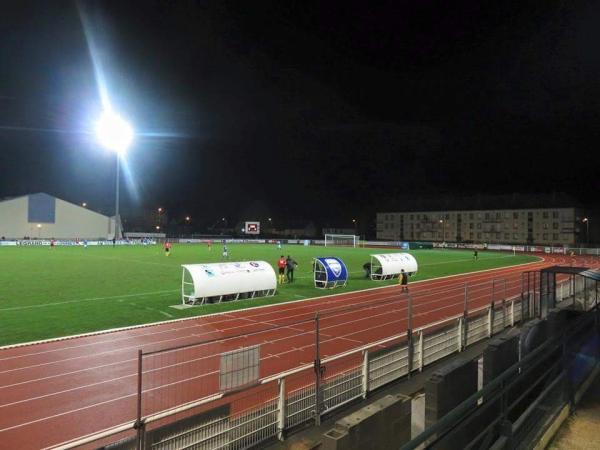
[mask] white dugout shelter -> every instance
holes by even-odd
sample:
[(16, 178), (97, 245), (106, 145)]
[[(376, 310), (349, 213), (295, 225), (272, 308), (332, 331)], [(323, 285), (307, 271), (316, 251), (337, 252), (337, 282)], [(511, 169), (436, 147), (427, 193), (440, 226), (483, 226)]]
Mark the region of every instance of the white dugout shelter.
[(409, 275), (412, 275), (418, 271), (418, 264), (415, 258), (411, 255), (407, 253), (388, 253), (384, 254), (375, 254), (371, 255), (371, 280), (385, 280), (398, 277), (402, 270)]
[(248, 262), (234, 262), (203, 264), (194, 264), (182, 265), (182, 304), (192, 305), (208, 303), (218, 303), (223, 301), (273, 296), (276, 291), (277, 283), (275, 271), (269, 263), (262, 261), (252, 261)]

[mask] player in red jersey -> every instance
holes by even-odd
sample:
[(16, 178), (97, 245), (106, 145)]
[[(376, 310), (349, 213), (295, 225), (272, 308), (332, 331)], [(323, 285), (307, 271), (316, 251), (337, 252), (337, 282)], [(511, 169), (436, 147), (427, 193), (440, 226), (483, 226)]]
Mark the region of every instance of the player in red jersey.
[(287, 263), (286, 259), (284, 255), (281, 255), (280, 259), (279, 259), (277, 264), (278, 268), (279, 280), (279, 284), (283, 284), (285, 280), (285, 269), (287, 265)]
[(165, 256), (169, 256), (170, 254), (171, 247), (171, 243), (168, 241), (166, 241), (164, 245)]

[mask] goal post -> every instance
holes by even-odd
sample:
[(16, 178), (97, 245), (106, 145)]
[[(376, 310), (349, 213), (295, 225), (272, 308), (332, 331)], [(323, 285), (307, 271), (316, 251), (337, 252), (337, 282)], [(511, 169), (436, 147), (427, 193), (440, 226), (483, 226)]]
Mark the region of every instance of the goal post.
[(327, 247), (334, 246), (359, 247), (359, 236), (355, 235), (335, 234), (325, 234), (324, 245)]

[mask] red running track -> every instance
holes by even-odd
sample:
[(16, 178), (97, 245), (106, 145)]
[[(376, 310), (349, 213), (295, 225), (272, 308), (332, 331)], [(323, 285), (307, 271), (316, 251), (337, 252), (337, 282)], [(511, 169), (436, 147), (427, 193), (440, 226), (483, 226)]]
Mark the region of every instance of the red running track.
[[(396, 286), (220, 314), (0, 350), (0, 449), (36, 449), (48, 447), (134, 420), (136, 416), (137, 353), (140, 348), (147, 352), (211, 340), (208, 344), (191, 346), (183, 350), (157, 354), (144, 359), (144, 415), (209, 395), (218, 391), (219, 353), (260, 343), (261, 353), (260, 377), (271, 375), (314, 361), (314, 315), (319, 310), (322, 358), (402, 333), (407, 328), (406, 295), (399, 293)], [(571, 264), (598, 267), (598, 260), (590, 257), (546, 256), (544, 261), (523, 265), (413, 283), (410, 288), (413, 299), (413, 327), (417, 328), (462, 313), (465, 282), (469, 285), (469, 310), (490, 303), (492, 280), (505, 279), (507, 298), (521, 293), (521, 273), (526, 270), (536, 270), (555, 264)]]

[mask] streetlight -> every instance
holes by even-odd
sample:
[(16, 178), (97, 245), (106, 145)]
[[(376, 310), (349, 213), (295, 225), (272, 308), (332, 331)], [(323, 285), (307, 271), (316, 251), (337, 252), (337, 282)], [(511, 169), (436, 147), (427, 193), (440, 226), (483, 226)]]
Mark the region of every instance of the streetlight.
[(443, 219), (439, 219), (439, 223), (442, 224), (443, 228), (443, 242), (445, 242), (445, 221)]
[(190, 216), (186, 216), (185, 219), (186, 222), (189, 222), (191, 220)]
[(588, 247), (589, 247), (589, 218), (585, 217), (586, 218), (583, 218), (582, 222), (586, 224), (586, 239)]
[(116, 166), (115, 211), (115, 238), (119, 238), (120, 232), (119, 197), (120, 159), (125, 157), (126, 153), (134, 138), (134, 132), (129, 123), (125, 121), (122, 117), (110, 109), (106, 109), (102, 114), (96, 124), (95, 129), (97, 138), (102, 146), (116, 154)]
[(85, 202), (83, 202), (82, 205), (82, 207), (85, 207), (83, 208), (87, 207), (87, 203)]
[(155, 228), (157, 231), (160, 230), (160, 226), (158, 224)]

